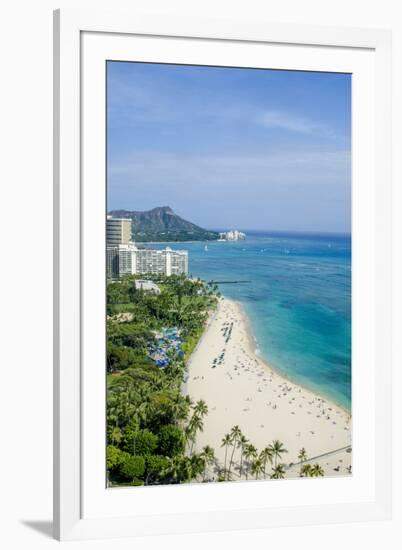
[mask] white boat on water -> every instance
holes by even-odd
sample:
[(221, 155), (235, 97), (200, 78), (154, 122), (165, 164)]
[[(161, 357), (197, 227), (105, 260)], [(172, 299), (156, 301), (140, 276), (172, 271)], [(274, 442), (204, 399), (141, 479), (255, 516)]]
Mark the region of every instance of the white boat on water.
[(208, 249), (207, 245), (205, 245), (204, 250), (207, 251), (208, 251)]

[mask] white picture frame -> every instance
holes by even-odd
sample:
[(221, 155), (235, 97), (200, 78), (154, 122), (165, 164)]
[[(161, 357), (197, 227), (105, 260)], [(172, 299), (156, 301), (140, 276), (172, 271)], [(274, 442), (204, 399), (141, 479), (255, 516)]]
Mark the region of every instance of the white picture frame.
[[(60, 540), (252, 528), (385, 519), (391, 515), (391, 341), (391, 90), (390, 83), (391, 37), (389, 31), (273, 24), (261, 21), (242, 21), (189, 18), (150, 17), (96, 11), (64, 10), (54, 13), (54, 237), (55, 241), (54, 374), (54, 536)], [(104, 328), (104, 302), (99, 298), (104, 292), (104, 268), (104, 243), (102, 239), (105, 207), (105, 103), (104, 68), (106, 59), (117, 59), (204, 64), (252, 66), (350, 72), (356, 75), (353, 91), (353, 343), (353, 385), (354, 459), (360, 466), (352, 477), (315, 480), (216, 484), (107, 490), (101, 478), (104, 471), (104, 372), (97, 367), (105, 351), (99, 339)]]

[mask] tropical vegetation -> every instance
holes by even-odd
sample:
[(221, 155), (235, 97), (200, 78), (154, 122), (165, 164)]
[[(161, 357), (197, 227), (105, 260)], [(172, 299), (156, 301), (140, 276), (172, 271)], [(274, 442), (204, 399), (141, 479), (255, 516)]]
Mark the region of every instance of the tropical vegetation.
[[(186, 363), (202, 335), (208, 317), (216, 307), (219, 294), (215, 284), (178, 276), (149, 275), (147, 279), (151, 280), (158, 286), (158, 292), (146, 292), (136, 287), (136, 276), (126, 276), (116, 281), (107, 281), (107, 476), (109, 486), (173, 484), (190, 482), (229, 481), (237, 478), (278, 479), (285, 478), (287, 467), (283, 461), (288, 451), (280, 440), (274, 440), (259, 451), (236, 424), (228, 433), (223, 435), (221, 446), (224, 450), (224, 464), (218, 461), (213, 448), (209, 445), (197, 449), (197, 435), (203, 431), (208, 409), (206, 402), (201, 399), (195, 402), (183, 391), (187, 374)], [(305, 448), (299, 451), (300, 477), (317, 477), (325, 474), (318, 464), (308, 464)], [(163, 367), (157, 364), (154, 353), (162, 345), (167, 346)], [(174, 344), (170, 348), (168, 340), (161, 345), (161, 334), (170, 330), (176, 334)]]
[[(203, 430), (203, 419), (209, 410), (202, 399), (194, 403), (181, 391), (186, 371), (185, 360), (191, 353), (201, 334), (209, 314), (217, 304), (217, 289), (213, 285), (179, 276), (150, 276), (160, 292), (145, 292), (135, 287), (136, 276), (127, 276), (107, 284), (107, 440), (107, 464), (109, 485), (143, 485), (163, 483), (179, 483), (206, 476), (206, 469), (214, 458), (214, 450), (208, 446), (199, 453), (193, 453), (197, 432)], [(150, 357), (158, 345), (158, 332), (174, 327), (179, 332), (181, 345), (179, 351), (176, 347), (167, 350), (168, 363), (160, 369)]]

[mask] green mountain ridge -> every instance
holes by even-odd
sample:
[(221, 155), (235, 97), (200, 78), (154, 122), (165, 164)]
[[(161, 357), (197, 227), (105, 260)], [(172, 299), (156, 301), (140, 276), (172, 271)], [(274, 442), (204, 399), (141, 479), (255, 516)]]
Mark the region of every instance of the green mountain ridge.
[(132, 237), (135, 242), (144, 242), (199, 241), (207, 241), (219, 239), (219, 234), (215, 232), (204, 229), (180, 217), (168, 206), (162, 206), (146, 211), (113, 210), (108, 213), (114, 217), (127, 218), (132, 219)]

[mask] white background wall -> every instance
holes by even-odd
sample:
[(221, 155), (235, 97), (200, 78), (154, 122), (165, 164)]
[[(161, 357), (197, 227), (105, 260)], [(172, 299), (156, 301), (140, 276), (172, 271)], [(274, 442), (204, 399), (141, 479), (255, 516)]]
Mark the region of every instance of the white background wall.
[[(156, 0), (147, 2), (90, 0), (78, 2), (51, 0), (16, 0), (2, 4), (1, 17), (0, 100), (1, 158), (1, 238), (2, 247), (0, 321), (2, 327), (0, 395), (1, 418), (0, 441), (0, 545), (7, 550), (17, 548), (44, 549), (58, 544), (50, 538), (52, 467), (52, 315), (51, 311), (52, 237), (52, 9), (75, 6), (113, 9), (124, 11), (134, 8), (143, 13), (266, 19), (271, 21), (390, 28), (394, 30), (394, 137), (395, 281), (401, 281), (401, 223), (400, 219), (402, 194), (400, 189), (402, 138), (401, 116), (402, 88), (402, 17), (399, 0), (282, 0), (278, 2), (253, 0)], [(221, 544), (230, 549), (261, 548), (333, 549), (337, 548), (394, 549), (402, 547), (401, 422), (401, 379), (398, 368), (401, 363), (401, 289), (395, 287), (394, 363), (395, 413), (394, 479), (395, 495), (394, 519), (388, 522), (324, 527), (312, 527), (188, 536), (74, 543), (74, 548), (129, 548), (136, 544), (141, 549), (185, 549), (218, 548)]]

